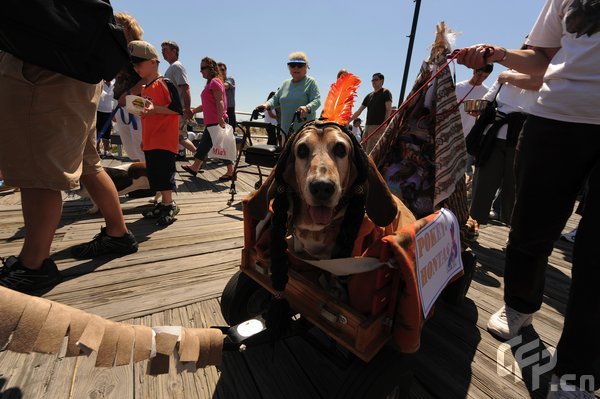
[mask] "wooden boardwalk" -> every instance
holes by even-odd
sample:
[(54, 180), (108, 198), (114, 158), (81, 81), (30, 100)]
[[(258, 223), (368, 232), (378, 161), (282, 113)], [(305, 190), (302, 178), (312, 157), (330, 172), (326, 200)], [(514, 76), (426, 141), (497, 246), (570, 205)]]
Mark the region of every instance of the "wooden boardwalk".
[[(240, 201), (227, 208), (229, 185), (216, 181), (225, 169), (210, 163), (205, 173), (194, 179), (181, 172), (177, 178), (178, 192), (176, 199), (181, 209), (175, 224), (162, 229), (140, 216), (140, 212), (150, 206), (147, 199), (124, 200), (122, 204), (127, 223), (140, 242), (139, 253), (119, 258), (104, 257), (94, 260), (73, 260), (68, 253), (69, 246), (89, 240), (104, 222), (100, 216), (85, 214), (90, 202), (71, 196), (66, 197), (63, 216), (53, 244), (53, 257), (67, 279), (43, 297), (115, 320), (136, 324), (205, 327), (225, 324), (220, 312), (219, 298), (226, 281), (238, 270), (243, 239)], [(225, 353), (223, 365), (189, 373), (147, 376), (144, 363), (107, 369), (93, 368), (95, 356), (70, 358), (60, 355), (22, 354), (0, 351), (0, 398), (218, 398), (228, 399), (329, 398), (348, 380), (347, 372), (334, 358), (303, 338), (294, 337), (275, 344), (249, 349), (244, 353)], [(545, 398), (548, 373), (544, 374), (540, 389), (533, 390), (536, 381), (529, 368), (515, 368), (513, 355), (517, 348), (499, 351), (500, 345), (484, 330), (487, 319), (502, 303), (504, 247), (508, 228), (490, 224), (480, 230), (479, 245), (474, 249), (480, 261), (466, 302), (459, 306), (438, 305), (423, 331), (421, 349), (411, 360), (415, 378), (411, 388), (410, 398)], [(560, 336), (570, 280), (571, 243), (557, 242), (550, 260), (543, 307), (524, 336), (524, 342), (534, 345), (534, 355), (555, 347)], [(23, 238), (19, 193), (0, 196), (0, 256), (18, 254)], [(253, 189), (256, 177), (240, 173), (237, 200)], [(565, 230), (576, 227), (579, 218), (574, 214)]]

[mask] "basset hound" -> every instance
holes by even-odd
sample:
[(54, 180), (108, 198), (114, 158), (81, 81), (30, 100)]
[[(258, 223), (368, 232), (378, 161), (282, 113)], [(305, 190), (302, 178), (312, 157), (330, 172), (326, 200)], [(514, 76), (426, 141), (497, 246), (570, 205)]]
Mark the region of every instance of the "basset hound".
[(265, 219), (271, 205), (275, 217), (278, 207), (274, 204), (278, 197), (284, 204), (286, 236), (291, 233), (288, 248), (298, 254), (304, 254), (314, 259), (327, 259), (351, 256), (355, 240), (363, 222), (365, 210), (369, 220), (375, 225), (383, 227), (393, 225), (391, 232), (399, 226), (414, 222), (414, 217), (401, 201), (391, 193), (373, 161), (366, 155), (353, 135), (336, 123), (316, 121), (308, 123), (297, 133), (289, 139), (276, 167), (263, 185), (245, 200), (251, 216), (259, 221)]

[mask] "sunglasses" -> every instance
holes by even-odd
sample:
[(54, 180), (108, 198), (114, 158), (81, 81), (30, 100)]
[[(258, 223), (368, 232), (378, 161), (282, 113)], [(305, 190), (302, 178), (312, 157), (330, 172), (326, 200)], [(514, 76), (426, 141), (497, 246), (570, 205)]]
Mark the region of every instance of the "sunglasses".
[(207, 66), (202, 66), (201, 65), (200, 70), (205, 70), (210, 68)]
[(374, 78), (370, 81), (375, 82), (373, 81), (378, 81), (381, 79), (377, 78)]
[(290, 68), (301, 68), (307, 65), (305, 63), (291, 62), (287, 64)]

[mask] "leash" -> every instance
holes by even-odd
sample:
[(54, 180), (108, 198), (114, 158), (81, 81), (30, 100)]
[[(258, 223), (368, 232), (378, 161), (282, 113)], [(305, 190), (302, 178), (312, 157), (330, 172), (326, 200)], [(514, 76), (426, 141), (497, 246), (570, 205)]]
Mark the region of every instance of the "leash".
[(417, 90), (406, 99), (387, 119), (372, 132), (366, 137), (361, 140), (361, 145), (363, 145), (373, 136), (377, 133), (391, 121), (399, 112), (405, 108), (407, 104), (423, 91), (428, 85), (430, 83), (447, 67), (457, 58), (461, 50), (462, 49), (458, 49), (448, 55), (448, 62), (442, 67), (434, 74)]

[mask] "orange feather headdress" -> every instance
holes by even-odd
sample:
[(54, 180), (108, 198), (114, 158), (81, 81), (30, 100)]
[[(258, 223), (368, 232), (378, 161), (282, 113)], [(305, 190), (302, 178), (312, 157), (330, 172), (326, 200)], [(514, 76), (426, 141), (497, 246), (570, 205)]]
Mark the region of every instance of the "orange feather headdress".
[(343, 126), (347, 124), (352, 114), (352, 110), (356, 93), (361, 81), (358, 77), (351, 73), (347, 73), (339, 77), (337, 81), (332, 84), (324, 105), (324, 108), (322, 114), (322, 119), (329, 121), (335, 122)]

